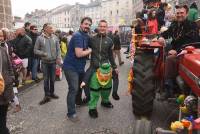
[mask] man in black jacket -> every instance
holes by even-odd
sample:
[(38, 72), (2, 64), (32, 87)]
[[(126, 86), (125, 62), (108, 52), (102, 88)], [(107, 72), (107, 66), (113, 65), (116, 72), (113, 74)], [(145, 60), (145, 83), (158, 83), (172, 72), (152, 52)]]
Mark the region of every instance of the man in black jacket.
[[(118, 71), (117, 66), (114, 59), (113, 54), (113, 49), (114, 45), (112, 39), (108, 37), (106, 33), (108, 25), (106, 21), (105, 20), (101, 20), (99, 23), (99, 25), (98, 30), (99, 30), (98, 34), (93, 37), (89, 40), (89, 48), (90, 46), (92, 50), (91, 57), (90, 67), (88, 69), (81, 85), (81, 87), (84, 86), (89, 83), (89, 81), (93, 73), (98, 69), (101, 64), (106, 63), (110, 63), (113, 70), (112, 76), (113, 78), (113, 94), (112, 92), (113, 99), (118, 100), (120, 99), (117, 93), (119, 82), (118, 75)], [(109, 102), (108, 107), (112, 107), (114, 106), (110, 103)]]
[(16, 38), (11, 41), (11, 45), (12, 44), (14, 49), (14, 53), (18, 55), (22, 60), (23, 62), (23, 66), (22, 71), (23, 75), (22, 84), (24, 84), (26, 79), (27, 70), (28, 64), (28, 59), (31, 55), (33, 46), (32, 47), (32, 42), (31, 38), (27, 35), (25, 33), (25, 29), (23, 28), (19, 28), (18, 30), (17, 28), (15, 35), (16, 33)]
[(161, 34), (163, 36), (158, 40), (163, 43), (165, 37), (165, 39), (172, 38), (171, 46), (171, 50), (168, 53), (168, 55), (166, 59), (165, 75), (165, 79), (166, 93), (166, 97), (171, 97), (173, 94), (173, 84), (176, 78), (178, 73), (177, 63), (177, 53), (181, 52), (182, 47), (187, 44), (197, 42), (199, 41), (199, 32), (196, 23), (187, 20), (187, 17), (188, 9), (186, 5), (182, 6), (176, 6), (176, 21), (172, 22), (168, 30)]

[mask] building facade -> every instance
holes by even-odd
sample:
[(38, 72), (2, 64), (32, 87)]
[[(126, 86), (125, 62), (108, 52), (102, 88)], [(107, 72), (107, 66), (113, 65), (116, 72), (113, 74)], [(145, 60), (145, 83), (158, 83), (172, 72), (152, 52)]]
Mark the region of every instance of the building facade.
[(5, 27), (11, 29), (13, 26), (12, 9), (11, 11), (11, 0), (0, 0), (0, 28), (1, 28)]
[(87, 5), (85, 7), (85, 16), (87, 16), (91, 18), (92, 18), (93, 23), (92, 28), (93, 29), (97, 27), (99, 22), (101, 19), (102, 14), (101, 13), (102, 8), (101, 3), (102, 0), (91, 0), (91, 2)]
[(26, 15), (25, 19), (26, 18), (29, 18), (30, 22), (39, 26), (40, 28), (44, 23), (48, 22), (54, 24), (55, 28), (58, 29), (66, 31), (71, 30), (75, 30), (79, 29), (81, 19), (86, 16), (91, 17), (93, 21), (93, 24), (92, 29), (96, 28), (97, 27), (100, 20), (103, 19), (107, 20), (109, 26), (113, 27), (117, 27), (121, 25), (131, 25), (132, 21), (135, 17), (136, 12), (142, 10), (143, 4), (142, 0), (91, 0), (89, 4), (85, 5), (84, 5), (77, 3), (74, 5), (62, 5), (49, 11), (42, 13), (36, 13), (36, 12)]

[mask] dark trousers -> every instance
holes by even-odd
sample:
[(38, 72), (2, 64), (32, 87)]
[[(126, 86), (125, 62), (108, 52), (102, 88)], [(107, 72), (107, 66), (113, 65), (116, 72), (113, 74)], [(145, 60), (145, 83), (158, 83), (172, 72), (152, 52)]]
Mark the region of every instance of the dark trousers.
[[(79, 86), (76, 97), (76, 103), (81, 103), (82, 101), (82, 97), (83, 89), (80, 88), (80, 85), (83, 80), (84, 76), (84, 73), (80, 73), (82, 74), (79, 74)], [(90, 99), (90, 95), (89, 88), (87, 86), (84, 88), (85, 96), (86, 94), (86, 99), (90, 100), (88, 99)]]
[[(67, 116), (70, 117), (77, 113), (76, 112), (75, 105), (77, 101), (81, 101), (82, 99), (81, 100), (82, 93), (82, 89), (80, 89), (80, 84), (82, 81), (83, 76), (84, 74), (76, 72), (70, 69), (64, 69), (65, 76), (68, 84), (68, 87), (67, 102), (68, 111)], [(88, 96), (87, 92), (85, 91), (86, 96)]]
[(6, 125), (7, 115), (8, 105), (0, 105), (0, 134), (9, 134), (9, 131)]
[[(86, 84), (86, 88), (90, 88), (89, 87), (90, 78), (92, 77), (93, 73), (95, 73), (97, 69), (92, 67), (89, 67), (86, 72), (84, 76), (83, 80)], [(114, 69), (112, 73), (113, 85), (113, 93), (117, 93), (119, 84), (119, 80), (118, 75), (115, 71)]]
[(54, 90), (55, 76), (56, 67), (56, 63), (42, 63), (42, 68), (44, 80), (44, 88), (45, 96), (49, 96), (53, 94), (54, 94)]
[(178, 64), (177, 57), (173, 55), (169, 55), (171, 56), (167, 56), (165, 66), (165, 79), (164, 84), (167, 97), (173, 96), (174, 92), (174, 87), (176, 82), (176, 78), (178, 74)]

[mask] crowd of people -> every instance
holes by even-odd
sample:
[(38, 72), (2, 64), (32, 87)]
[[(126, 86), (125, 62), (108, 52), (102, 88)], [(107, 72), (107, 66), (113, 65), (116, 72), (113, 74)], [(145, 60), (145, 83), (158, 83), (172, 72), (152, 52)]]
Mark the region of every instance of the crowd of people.
[[(55, 94), (55, 89), (54, 85), (55, 81), (55, 77), (56, 65), (63, 66), (64, 73), (68, 82), (69, 92), (67, 97), (68, 111), (67, 117), (75, 122), (76, 118), (75, 105), (82, 105), (89, 102), (90, 98), (90, 94), (89, 87), (85, 88), (86, 98), (82, 98), (82, 89), (78, 85), (83, 81), (85, 65), (91, 53), (91, 63), (86, 81), (84, 86), (88, 85), (92, 72), (99, 67), (102, 63), (111, 61), (113, 67), (116, 71), (113, 70), (113, 80), (115, 84), (112, 95), (115, 100), (119, 100), (120, 99), (117, 93), (118, 85), (119, 84), (118, 73), (114, 59), (115, 55), (117, 55), (119, 60), (119, 65), (125, 64), (121, 59), (120, 49), (121, 49), (120, 41), (118, 31), (108, 37), (106, 33), (108, 24), (105, 20), (99, 23), (104, 24), (101, 36), (101, 38), (105, 38), (105, 43), (104, 41), (100, 52), (98, 48), (92, 48), (97, 50), (93, 52), (89, 45), (92, 37), (97, 37), (96, 42), (100, 36), (99, 31), (100, 29), (95, 29), (94, 32), (89, 33), (92, 20), (88, 17), (86, 17), (81, 20), (80, 30), (75, 33), (72, 30), (67, 33), (56, 30), (55, 32), (53, 25), (49, 23), (44, 24), (42, 31), (38, 31), (38, 27), (28, 22), (24, 24), (24, 27), (18, 28), (14, 31), (4, 28), (0, 29), (0, 39), (1, 47), (0, 45), (1, 55), (1, 77), (5, 85), (4, 90), (0, 95), (0, 122), (0, 133), (8, 134), (9, 132), (6, 126), (6, 116), (9, 105), (13, 102), (15, 105), (15, 112), (19, 112), (21, 108), (17, 95), (19, 87), (25, 85), (28, 79), (39, 83), (38, 73), (43, 73), (44, 85), (44, 98), (39, 102), (40, 106), (48, 102), (52, 99), (57, 99), (60, 97)], [(110, 107), (114, 107), (109, 101), (101, 104)], [(113, 46), (113, 41), (117, 43)], [(106, 46), (109, 41), (109, 47)], [(114, 48), (114, 57), (112, 50)], [(97, 45), (95, 42), (92, 43)]]
[[(59, 31), (60, 30), (55, 31), (52, 24), (48, 23), (44, 24), (42, 31), (39, 32), (37, 26), (27, 22), (22, 28), (18, 28), (13, 32), (6, 28), (2, 28), (0, 31), (0, 74), (0, 133), (8, 134), (9, 130), (6, 126), (6, 117), (9, 104), (13, 101), (16, 106), (15, 112), (19, 112), (21, 108), (17, 95), (19, 86), (26, 84), (26, 80), (30, 79), (37, 82), (39, 81), (38, 72), (42, 72), (44, 80), (44, 98), (38, 103), (41, 105), (47, 103), (53, 99), (57, 99), (60, 97), (55, 94), (55, 89), (54, 85), (55, 81), (56, 64), (62, 66), (68, 84), (67, 107), (67, 118), (73, 122), (79, 121), (76, 111), (76, 105), (83, 105), (88, 103), (89, 107), (89, 116), (93, 118), (98, 118), (97, 103), (100, 96), (102, 97), (101, 105), (107, 108), (112, 108), (114, 107), (109, 98), (111, 93), (114, 100), (119, 100), (118, 89), (119, 81), (118, 77), (119, 73), (117, 65), (115, 61), (117, 55), (120, 66), (124, 64), (121, 57), (121, 45), (118, 31), (107, 33), (108, 29), (108, 24), (106, 20), (101, 20), (99, 23), (98, 28), (91, 33), (90, 28), (92, 24), (92, 19), (88, 17), (84, 17), (80, 23), (80, 29), (76, 32), (70, 31), (67, 33)], [(186, 5), (176, 6), (176, 13), (174, 14), (170, 5), (166, 3), (161, 3), (158, 9), (143, 10), (140, 14), (137, 15), (137, 25), (134, 26), (136, 34), (160, 35), (159, 42), (164, 43), (165, 39), (172, 38), (171, 48), (166, 59), (166, 64), (165, 83), (168, 87), (166, 96), (170, 96), (172, 92), (173, 84), (172, 84), (178, 71), (174, 69), (177, 62), (176, 56), (182, 46), (180, 45), (198, 41), (199, 39), (199, 32), (196, 24), (195, 23), (198, 17), (198, 15), (196, 3), (193, 3), (189, 9)], [(89, 68), (85, 68), (88, 58), (90, 62)], [(168, 30), (161, 32), (163, 26), (168, 27)], [(82, 93), (84, 90), (86, 97), (82, 99)]]

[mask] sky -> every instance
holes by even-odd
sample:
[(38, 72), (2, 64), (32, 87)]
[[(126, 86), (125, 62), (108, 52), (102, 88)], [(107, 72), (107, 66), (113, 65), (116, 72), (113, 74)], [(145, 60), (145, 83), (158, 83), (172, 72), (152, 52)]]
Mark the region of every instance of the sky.
[(63, 4), (68, 4), (72, 5), (76, 3), (77, 2), (78, 2), (82, 4), (86, 4), (90, 2), (90, 0), (11, 0), (12, 8), (12, 13), (14, 16), (18, 16), (23, 18), (24, 16), (27, 12), (30, 13), (36, 9), (50, 9), (54, 8)]

